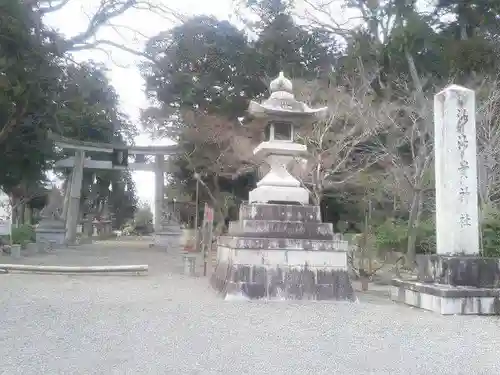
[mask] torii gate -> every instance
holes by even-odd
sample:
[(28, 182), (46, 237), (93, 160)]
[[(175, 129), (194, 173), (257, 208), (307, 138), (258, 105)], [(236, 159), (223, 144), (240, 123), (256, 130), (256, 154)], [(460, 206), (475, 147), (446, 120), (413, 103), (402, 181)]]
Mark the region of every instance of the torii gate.
[[(81, 193), (84, 168), (95, 169), (120, 170), (126, 169), (155, 172), (155, 187), (154, 230), (157, 232), (161, 230), (161, 222), (164, 194), (165, 155), (171, 155), (178, 152), (178, 146), (129, 146), (118, 144), (99, 143), (79, 141), (55, 135), (49, 133), (49, 137), (59, 148), (75, 150), (75, 156), (55, 162), (55, 168), (72, 168), (69, 187), (65, 195), (65, 205), (63, 210), (66, 221), (66, 243), (74, 243), (76, 239)], [(93, 160), (85, 157), (85, 152), (100, 152), (121, 155), (118, 165), (112, 161)], [(155, 156), (155, 162), (150, 164), (136, 160), (132, 163), (128, 163), (128, 155), (148, 155)]]

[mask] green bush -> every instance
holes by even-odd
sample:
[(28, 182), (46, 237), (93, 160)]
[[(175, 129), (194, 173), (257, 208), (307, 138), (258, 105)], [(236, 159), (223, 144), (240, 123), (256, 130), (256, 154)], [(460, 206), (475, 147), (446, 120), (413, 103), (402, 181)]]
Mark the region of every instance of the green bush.
[(27, 243), (31, 242), (35, 242), (35, 232), (32, 226), (28, 224), (26, 224), (21, 226), (12, 228), (12, 243), (15, 244), (25, 245)]
[(389, 219), (374, 228), (375, 239), (375, 243), (377, 248), (379, 252), (392, 251), (403, 251), (406, 249), (407, 237), (407, 223), (402, 220), (393, 219)]
[(416, 246), (416, 253), (434, 253), (436, 250), (436, 236), (434, 219), (428, 219), (420, 222), (417, 233)]
[[(377, 250), (380, 252), (394, 251), (399, 252), (406, 252), (408, 237), (408, 222), (404, 220), (394, 219), (389, 219), (374, 228), (375, 240)], [(420, 222), (417, 232), (416, 245), (416, 249), (417, 253), (427, 253), (435, 251), (435, 228), (434, 221), (430, 219)]]
[(500, 212), (498, 209), (494, 209), (488, 208), (483, 211), (482, 234), (482, 242), (483, 256), (494, 257), (500, 257)]

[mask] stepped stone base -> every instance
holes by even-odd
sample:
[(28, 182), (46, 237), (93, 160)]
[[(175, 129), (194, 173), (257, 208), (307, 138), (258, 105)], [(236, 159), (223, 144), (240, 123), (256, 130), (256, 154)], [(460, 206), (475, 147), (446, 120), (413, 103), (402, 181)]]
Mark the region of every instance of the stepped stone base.
[(353, 301), (355, 298), (351, 282), (348, 275), (347, 258), (348, 243), (333, 233), (332, 225), (320, 222), (319, 207), (311, 206), (271, 204), (243, 204), (240, 208), (240, 220), (231, 224), (229, 234), (218, 239), (217, 264), (211, 279), (213, 287), (224, 295), (239, 294), (251, 299), (268, 298), (291, 299), (341, 300)]
[(404, 281), (397, 279), (392, 280), (391, 297), (393, 301), (400, 302), (412, 306), (439, 313), (443, 315), (500, 315), (500, 289), (494, 288), (481, 288), (445, 285), (433, 284), (427, 284), (416, 281)]
[(250, 299), (259, 299), (263, 298), (325, 300), (348, 300), (352, 302), (355, 298), (353, 288), (346, 270), (324, 267), (292, 266), (278, 265), (274, 267), (266, 266), (235, 265), (230, 263), (219, 262), (212, 277), (212, 286), (223, 294), (241, 294)]
[(498, 258), (487, 258), (471, 256), (417, 255), (418, 272), (416, 281), (403, 281), (398, 279), (392, 280), (391, 300), (439, 313), (445, 315), (500, 315), (500, 263)]
[(418, 267), (418, 280), (422, 282), (460, 286), (469, 286), (481, 288), (496, 288), (500, 287), (500, 259), (475, 256), (454, 256), (432, 255), (419, 255), (416, 260)]

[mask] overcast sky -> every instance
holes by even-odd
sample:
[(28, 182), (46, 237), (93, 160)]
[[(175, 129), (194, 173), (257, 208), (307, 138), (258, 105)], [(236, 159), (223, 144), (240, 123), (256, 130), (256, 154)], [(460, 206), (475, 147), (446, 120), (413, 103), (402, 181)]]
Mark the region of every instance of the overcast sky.
[[(109, 49), (112, 58), (100, 51), (86, 51), (75, 54), (76, 60), (81, 61), (92, 60), (105, 63), (109, 69), (108, 76), (120, 97), (121, 108), (128, 114), (138, 127), (140, 127), (139, 119), (140, 109), (145, 108), (149, 105), (144, 95), (144, 83), (137, 68), (138, 57), (116, 49)], [(129, 10), (122, 16), (114, 20), (113, 23), (120, 26), (115, 29), (108, 27), (101, 29), (98, 35), (98, 39), (105, 39), (124, 44), (132, 48), (141, 48), (145, 39), (142, 35), (149, 37), (172, 27), (172, 23), (166, 19), (144, 11)], [(89, 17), (99, 4), (99, 0), (72, 0), (62, 10), (48, 15), (44, 21), (49, 25), (57, 29), (66, 36), (72, 36), (86, 29)], [(212, 0), (208, 1), (192, 0), (156, 0), (161, 4), (176, 9), (185, 14), (211, 14), (220, 19), (231, 19), (232, 0)], [(152, 172), (133, 172), (139, 198), (143, 201), (154, 202), (154, 177)], [(158, 140), (152, 141), (147, 135), (143, 134), (136, 138), (136, 145), (168, 144), (167, 140)], [(132, 32), (129, 28), (136, 30), (141, 34)]]

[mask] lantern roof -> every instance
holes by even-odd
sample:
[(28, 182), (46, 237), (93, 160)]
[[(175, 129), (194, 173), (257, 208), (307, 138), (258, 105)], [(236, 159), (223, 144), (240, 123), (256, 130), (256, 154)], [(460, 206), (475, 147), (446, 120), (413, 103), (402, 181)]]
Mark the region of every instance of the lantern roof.
[(277, 78), (272, 81), (269, 87), (270, 97), (261, 103), (251, 101), (248, 110), (251, 115), (262, 118), (269, 117), (305, 117), (311, 120), (320, 119), (326, 115), (327, 107), (317, 108), (310, 108), (306, 103), (296, 100), (293, 93), (293, 85), (290, 79), (286, 78), (283, 72), (280, 72)]

